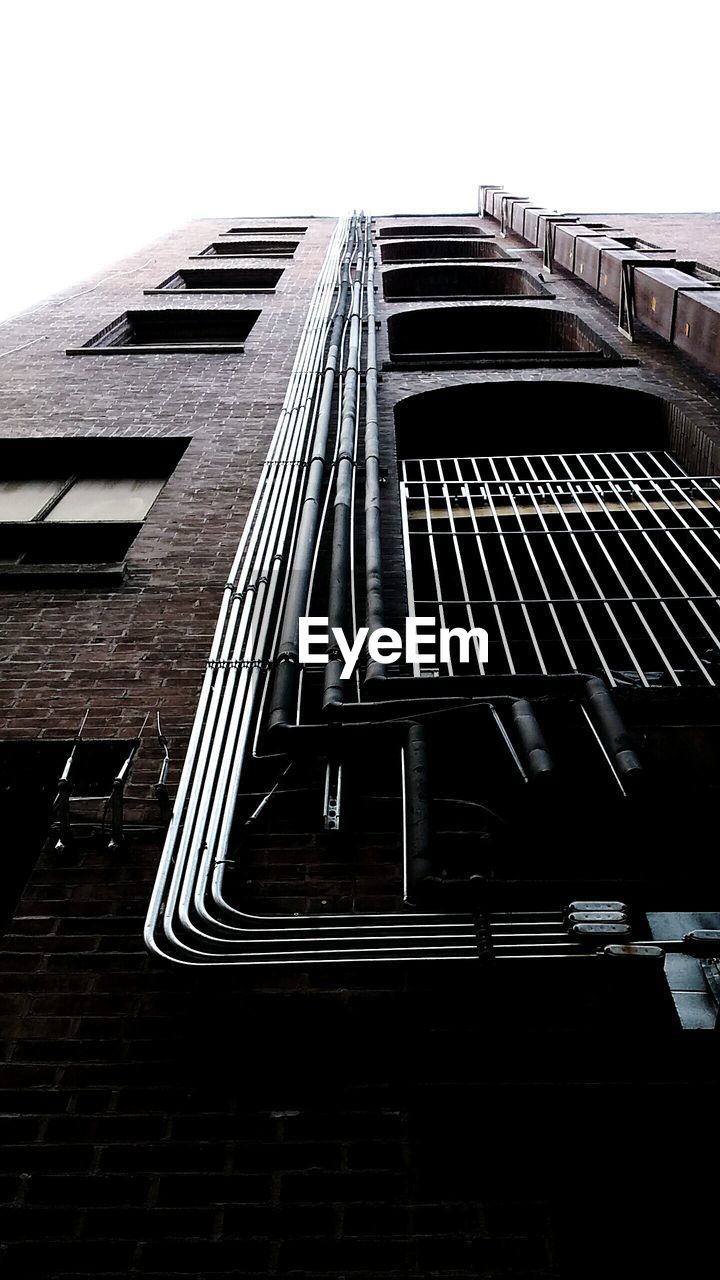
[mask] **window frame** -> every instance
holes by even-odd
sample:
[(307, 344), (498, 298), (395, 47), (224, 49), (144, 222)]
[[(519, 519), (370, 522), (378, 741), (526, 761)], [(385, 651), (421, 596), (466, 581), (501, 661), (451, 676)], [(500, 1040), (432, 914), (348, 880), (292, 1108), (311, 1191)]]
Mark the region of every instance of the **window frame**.
[[(167, 308), (131, 309), (122, 313), (109, 324), (95, 334), (84, 345), (66, 348), (66, 356), (89, 355), (96, 356), (119, 355), (141, 356), (163, 354), (189, 354), (244, 353), (246, 341), (263, 312), (258, 308), (215, 309), (209, 311), (198, 308)], [(135, 344), (123, 341), (123, 336), (131, 334), (137, 317), (178, 316), (205, 316), (209, 314), (252, 317), (246, 335), (241, 339), (222, 341), (205, 340), (198, 342), (168, 342), (156, 341)]]
[[(84, 437), (29, 437), (0, 439), (0, 461), (5, 479), (33, 480), (65, 478), (54, 493), (29, 519), (0, 521), (0, 587), (36, 582), (121, 581), (124, 575), (128, 553), (173, 474), (190, 441), (188, 437), (122, 438)], [(79, 480), (153, 480), (162, 482), (142, 517), (117, 519), (53, 520), (48, 518)], [(78, 553), (90, 545), (101, 553), (93, 559)]]

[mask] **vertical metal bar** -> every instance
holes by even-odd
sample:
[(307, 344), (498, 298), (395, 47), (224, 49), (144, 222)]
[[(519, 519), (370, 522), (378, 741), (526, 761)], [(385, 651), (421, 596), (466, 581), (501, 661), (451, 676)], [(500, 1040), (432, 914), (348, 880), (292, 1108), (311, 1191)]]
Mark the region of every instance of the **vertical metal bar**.
[[(614, 685), (615, 681), (600, 644), (575, 587), (561, 553), (555, 542), (555, 534), (550, 530), (544, 515), (531, 489), (530, 497), (554, 555), (560, 570), (571, 594), (576, 610), (586, 629), (588, 636), (609, 681)], [(550, 486), (548, 486), (548, 496), (552, 496), (550, 492)]]
[[(513, 492), (513, 486), (509, 485), (507, 491), (509, 500), (511, 504), (526, 548), (533, 565), (563, 648), (569, 661), (571, 670), (575, 672), (579, 669), (558, 617), (557, 612), (538, 562)], [(518, 480), (517, 471), (511, 458), (507, 458), (508, 463), (514, 478)], [(530, 494), (531, 486), (527, 486)]]
[[(500, 541), (505, 558), (520, 604), (521, 611), (525, 621), (529, 635), (539, 663), (542, 674), (548, 674), (544, 658), (535, 634), (527, 606), (524, 600), (514, 563), (505, 539), (492, 495), (492, 484), (489, 483), (486, 490), (488, 502)], [(493, 457), (488, 459), (497, 481), (499, 478)]]
[[(717, 643), (717, 639), (682, 583), (665, 559), (656, 544), (623, 497), (622, 490), (618, 485), (615, 491), (616, 497), (655, 556), (660, 562), (664, 570), (676, 585), (682, 596), (703, 626)], [(674, 626), (678, 630), (703, 676), (712, 685), (714, 682), (684, 634), (679, 628), (668, 607), (667, 612)]]
[(121, 848), (123, 837), (124, 793), (124, 786), (123, 781), (120, 777), (116, 777), (113, 782), (109, 803), (111, 824), (111, 837), (108, 847), (109, 851), (116, 852)]
[[(621, 573), (617, 562), (608, 550), (601, 533), (594, 526), (586, 503), (580, 502), (573, 486), (569, 484), (568, 488), (576, 506), (585, 520), (591, 533), (625, 594), (630, 602), (639, 621), (676, 684), (680, 684), (672, 664), (657, 640), (637, 601)], [(599, 485), (590, 484), (590, 489), (598, 501), (622, 543), (643, 575), (656, 596), (660, 597), (638, 559), (631, 550), (624, 535), (615, 521), (611, 512), (602, 499)]]
[[(420, 459), (420, 465), (428, 530), (428, 543), (433, 570), (436, 598), (441, 626), (445, 628), (446, 624), (441, 583), (436, 551), (431, 508), (430, 509), (428, 486), (424, 461)], [(452, 661), (449, 656), (448, 663), (450, 674), (454, 674)]]
[[(405, 560), (408, 613), (410, 617), (417, 616), (412, 557), (408, 513), (408, 493), (410, 485), (404, 478), (400, 485), (401, 507), (401, 516), (403, 547)], [(420, 675), (420, 667), (418, 662), (413, 662), (413, 673), (416, 677)], [(406, 475), (405, 466), (403, 462), (403, 474)], [(412, 481), (411, 484), (417, 484), (417, 481)]]
[[(480, 557), (498, 628), (508, 664), (510, 674), (515, 674), (516, 670), (509, 642), (506, 633), (501, 610), (482, 541), (482, 536), (477, 521), (473, 500), (471, 496), (469, 482), (465, 481), (464, 486), (478, 552)], [(484, 488), (476, 462), (473, 458), (472, 462), (475, 472), (482, 489)]]
[[(633, 648), (624, 633), (608, 601), (603, 598), (604, 594), (596, 577), (579, 544), (578, 540), (554, 491), (551, 486), (550, 496), (565, 526), (570, 539), (581, 560), (596, 591), (600, 602), (626, 650), (637, 673), (644, 685), (648, 684), (646, 677), (635, 655)], [(611, 674), (612, 684), (616, 683)], [(572, 486), (568, 485), (569, 490), (572, 491)]]
[[(442, 487), (446, 505), (456, 559), (464, 597), (465, 610), (471, 630), (475, 628), (475, 621), (466, 579), (463, 561), (458, 542), (458, 537), (449, 494), (448, 482), (443, 478)], [(481, 675), (485, 674), (485, 669), (480, 656), (480, 645), (476, 638), (475, 644), (477, 660)], [(440, 467), (441, 477), (443, 474), (442, 467)]]

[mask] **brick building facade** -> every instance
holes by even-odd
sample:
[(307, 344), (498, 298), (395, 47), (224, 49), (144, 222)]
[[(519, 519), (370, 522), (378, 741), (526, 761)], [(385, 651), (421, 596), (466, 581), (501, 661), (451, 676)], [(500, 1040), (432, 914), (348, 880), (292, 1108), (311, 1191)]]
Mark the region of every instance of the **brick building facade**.
[[(106, 274), (3, 325), (0, 346), (0, 436), (10, 501), (21, 502), (29, 479), (44, 486), (32, 514), (3, 516), (2, 743), (5, 934), (0, 952), (2, 1161), (0, 1223), (7, 1276), (187, 1276), (519, 1277), (649, 1275), (707, 1260), (712, 1206), (699, 1164), (714, 1144), (713, 951), (706, 960), (679, 954), (632, 999), (601, 982), (545, 977), (542, 960), (517, 960), (491, 980), (481, 939), (473, 955), (395, 964), (379, 953), (374, 964), (178, 965), (148, 952), (142, 933), (168, 819), (156, 787), (163, 757), (155, 716), (170, 747), (170, 797), (178, 784), (228, 573), (278, 420), (316, 283), (338, 225), (333, 218), (206, 220), (179, 230)], [(490, 441), (482, 457), (515, 454), (501, 442), (518, 421), (534, 423), (518, 454), (564, 454), (554, 423), (576, 421), (617, 431), (610, 449), (646, 449), (662, 418), (665, 446), (692, 476), (715, 476), (720, 435), (720, 387), (713, 371), (642, 327), (632, 342), (617, 330), (617, 308), (553, 261), (543, 270), (539, 247), (482, 216), (378, 218), (367, 229), (375, 246), (383, 591), (386, 622), (400, 625), (408, 611), (407, 520), (397, 496), (406, 465), (446, 448), (456, 458), (469, 417)], [(311, 749), (285, 794), (250, 824), (227, 878), (233, 902), (264, 919), (403, 913), (400, 773), (373, 738), (348, 767), (349, 797), (337, 831), (323, 817), (323, 773)], [(688, 847), (658, 847), (662, 871), (627, 876), (652, 883), (647, 908), (692, 914), (691, 927), (717, 928), (702, 827), (715, 794), (709, 782), (693, 821), (677, 804), (666, 820), (674, 842), (684, 829)], [(546, 874), (570, 897), (601, 899), (599, 872), (569, 894), (573, 860), (613, 840), (617, 813), (590, 792), (535, 827), (533, 856), (546, 866), (557, 846), (569, 854), (561, 870), (516, 872), (534, 886)], [(449, 354), (441, 338), (456, 321), (443, 316), (406, 328), (394, 318), (461, 307), (524, 322), (529, 310), (564, 314), (529, 344), (479, 340)], [(719, 267), (717, 218), (583, 216), (660, 245), (677, 236), (676, 257)], [(704, 650), (675, 671), (695, 758), (712, 775), (715, 748), (714, 665)], [(52, 805), (61, 771), (82, 724), (75, 764), (96, 800), (74, 805), (87, 824), (64, 835)], [(465, 805), (478, 799), (468, 758), (491, 749), (481, 730), (453, 722), (447, 749)], [(125, 790), (123, 842), (109, 849), (110, 810), (100, 800), (138, 735), (142, 737)], [(136, 486), (110, 536), (103, 515), (62, 518), (61, 503), (112, 497), (117, 479)], [(616, 676), (615, 702), (636, 727), (636, 683), (667, 685), (638, 659), (638, 672)], [(529, 293), (492, 298), (487, 275), (468, 285), (451, 272), (524, 272)], [(443, 813), (434, 817), (437, 839), (483, 839)], [(261, 769), (242, 810), (244, 821), (276, 781)], [(646, 399), (603, 399), (602, 387), (656, 396), (644, 422)], [(676, 895), (670, 870), (674, 856), (692, 867)], [(628, 857), (643, 837), (631, 823), (618, 845)], [(320, 580), (330, 561), (329, 523), (320, 538)], [(355, 549), (358, 580), (365, 563), (358, 515)], [(661, 740), (661, 764), (685, 750)], [(456, 399), (410, 401), (455, 387)], [(472, 929), (482, 930), (481, 909), (473, 898)], [(343, 415), (337, 379), (332, 422)], [(709, 527), (712, 497), (698, 500)], [(441, 672), (431, 695), (448, 697)], [(632, 945), (664, 937), (645, 931)]]

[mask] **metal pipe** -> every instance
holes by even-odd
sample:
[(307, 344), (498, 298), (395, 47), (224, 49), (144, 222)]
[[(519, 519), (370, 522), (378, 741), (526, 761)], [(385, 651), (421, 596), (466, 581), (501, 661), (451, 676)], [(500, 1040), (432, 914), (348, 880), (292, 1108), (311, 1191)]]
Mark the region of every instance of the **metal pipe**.
[(540, 782), (550, 781), (554, 774), (554, 766), (539, 724), (531, 705), (526, 699), (518, 699), (512, 703), (511, 714), (520, 741), (530, 777)]
[[(335, 627), (346, 632), (350, 608), (351, 576), (352, 505), (356, 447), (357, 409), (359, 394), (359, 357), (363, 304), (362, 284), (365, 266), (367, 232), (365, 227), (362, 237), (362, 248), (352, 288), (352, 302), (350, 314), (350, 333), (347, 360), (343, 371), (344, 377), (341, 424), (336, 472), (328, 606), (328, 622), (331, 633)], [(344, 700), (344, 691), (341, 673), (343, 663), (336, 646), (331, 643), (324, 684), (324, 708), (341, 705)]]
[[(218, 697), (205, 746), (205, 757), (210, 752), (205, 781), (199, 776), (196, 783), (197, 797), (195, 817), (199, 830), (193, 831), (188, 822), (188, 840), (201, 848), (210, 846), (212, 830), (203, 831), (217, 807), (218, 782), (226, 778), (233, 758), (232, 731), (244, 709), (246, 695), (253, 684), (249, 673), (257, 673), (259, 662), (257, 643), (265, 640), (267, 629), (266, 604), (274, 600), (283, 563), (276, 549), (285, 545), (293, 506), (293, 493), (297, 488), (299, 467), (294, 465), (288, 475), (281, 475), (280, 482), (271, 484), (272, 497), (265, 524), (259, 527), (252, 570), (253, 580), (236, 593), (238, 610), (226, 655), (221, 661), (222, 680), (218, 686)], [(295, 463), (293, 455), (287, 461)]]
[(303, 446), (307, 439), (307, 426), (316, 397), (330, 315), (333, 305), (340, 254), (347, 243), (347, 224), (341, 221), (335, 231), (313, 295), (279, 420), (226, 586), (172, 819), (148, 915), (146, 940), (156, 950), (155, 933), (162, 917), (171, 938), (178, 893), (188, 870), (188, 860), (194, 865), (198, 855), (194, 829), (207, 806), (202, 797), (212, 783), (207, 775), (209, 750), (216, 733), (218, 713), (227, 691), (228, 674), (238, 669), (232, 665), (234, 641), (247, 610), (241, 611), (241, 602), (255, 598), (257, 584), (250, 580), (260, 537), (269, 517), (275, 532), (278, 528), (278, 515), (293, 499), (304, 458)]
[(330, 418), (345, 317), (350, 296), (350, 266), (353, 238), (356, 234), (356, 220), (353, 219), (350, 235), (346, 244), (341, 271), (340, 299), (330, 335), (323, 377), (322, 389), (307, 479), (284, 613), (279, 645), (276, 657), (277, 666), (270, 706), (269, 726), (289, 722), (297, 694), (298, 676), (298, 623), (307, 604), (308, 589), (317, 539), (322, 488), (324, 478)]
[[(303, 520), (308, 511), (301, 496), (301, 471), (316, 462), (317, 423), (325, 384), (322, 354), (340, 313), (338, 305), (331, 323), (327, 282), (334, 279), (342, 249), (338, 244), (338, 256), (322, 291), (322, 301), (309, 316), (303, 341), (310, 366), (301, 368), (285, 399), (282, 447), (269, 455), (255, 502), (252, 529), (239, 551), (207, 673), (207, 696), (202, 699), (194, 734), (194, 754), (183, 775), (181, 811), (175, 814), (149, 913), (146, 935), (152, 950), (185, 964), (307, 964), (369, 960), (478, 959), (473, 916), (448, 917), (446, 913), (414, 913), (313, 918), (276, 917), (271, 920), (234, 909), (223, 897), (222, 885), (239, 781), (256, 727), (258, 696), (266, 669), (287, 637), (285, 622), (293, 616), (291, 592), (299, 596), (287, 571), (292, 547), (302, 550)], [(410, 803), (413, 848), (429, 851), (430, 829), (428, 799), (413, 782)], [(422, 765), (423, 726), (419, 735), (407, 731), (412, 762)], [(318, 502), (312, 517), (316, 537), (311, 549), (309, 584), (317, 548)], [(307, 742), (303, 727), (293, 728), (289, 718), (284, 720), (288, 735)], [(312, 732), (323, 732), (326, 742), (342, 728), (311, 726)], [(407, 712), (395, 718), (393, 730), (399, 730)], [(361, 711), (348, 704), (347, 713)]]
[(631, 740), (609, 692), (607, 688), (600, 679), (593, 677), (586, 681), (586, 694), (591, 718), (621, 780), (625, 784), (638, 782), (643, 776), (643, 768), (632, 746)]
[[(365, 434), (364, 451), (365, 473), (365, 555), (366, 623), (372, 632), (384, 626), (384, 613), (382, 586), (381, 497), (380, 449), (377, 394), (378, 383), (374, 276), (375, 264), (373, 245), (369, 240), (368, 251), (366, 301), (367, 311), (367, 350), (365, 388)], [(368, 660), (365, 676), (366, 680), (385, 679), (386, 665)]]
[(413, 723), (408, 726), (403, 751), (404, 830), (406, 877), (406, 898), (413, 902), (422, 883), (432, 871), (432, 842), (430, 812), (430, 791), (426, 734), (422, 724)]

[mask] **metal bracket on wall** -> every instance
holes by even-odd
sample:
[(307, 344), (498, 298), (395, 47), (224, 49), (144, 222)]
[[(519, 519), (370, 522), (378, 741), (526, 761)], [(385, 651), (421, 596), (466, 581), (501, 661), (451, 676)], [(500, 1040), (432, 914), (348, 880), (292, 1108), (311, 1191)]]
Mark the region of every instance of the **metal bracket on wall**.
[(546, 215), (543, 253), (543, 268), (550, 272), (554, 270), (555, 229), (558, 224), (574, 225), (580, 220), (576, 217), (569, 217), (562, 215)]
[(325, 831), (338, 831), (340, 827), (341, 815), (342, 771), (342, 764), (338, 761), (328, 760), (326, 770), (323, 810), (324, 827)]
[(628, 259), (621, 262), (621, 279), (617, 330), (631, 342), (635, 340), (635, 332), (634, 325), (635, 317), (634, 272), (635, 261)]
[[(699, 264), (670, 257), (665, 260), (640, 256), (624, 260), (621, 265), (621, 281), (618, 320), (618, 331), (630, 341), (635, 341), (636, 302), (635, 297), (635, 271), (636, 267), (675, 268), (679, 271), (691, 270), (696, 271)], [(681, 294), (691, 293), (695, 289), (704, 291), (720, 288), (720, 279), (717, 284), (703, 279), (695, 286), (678, 287), (674, 290), (670, 323), (670, 340), (674, 342), (677, 306)]]
[[(67, 851), (80, 831), (94, 831), (99, 827), (104, 842), (107, 821), (111, 829), (106, 844), (107, 851), (113, 853), (121, 849), (126, 835), (125, 812), (125, 792), (150, 714), (146, 714), (136, 738), (129, 743), (120, 767), (110, 781), (109, 790), (96, 790), (92, 784), (85, 784), (86, 794), (80, 794), (76, 789), (78, 782), (78, 752), (83, 745), (92, 747), (93, 740), (83, 740), (83, 732), (89, 713), (88, 708), (73, 741), (59, 780), (53, 807), (57, 837), (54, 847), (56, 853), (61, 854)], [(159, 713), (156, 713), (156, 731), (162, 754), (162, 762), (159, 777), (153, 790), (160, 809), (161, 826), (167, 825), (171, 816), (171, 807), (167, 785), (170, 757), (168, 744), (163, 732)], [(100, 805), (100, 812), (93, 818), (73, 818), (73, 805)]]
[(503, 184), (482, 184), (479, 188), (478, 213), (482, 218), (488, 213), (487, 204), (487, 198), (489, 193), (503, 190)]

